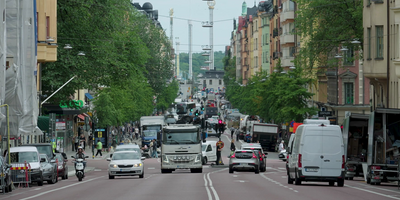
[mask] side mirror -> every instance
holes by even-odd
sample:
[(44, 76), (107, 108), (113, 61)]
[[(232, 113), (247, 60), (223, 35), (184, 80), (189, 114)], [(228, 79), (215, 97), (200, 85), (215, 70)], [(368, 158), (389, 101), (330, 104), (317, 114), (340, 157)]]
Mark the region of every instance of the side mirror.
[(46, 162), (46, 159), (45, 158), (41, 158), (40, 161), (41, 162)]
[(105, 160), (110, 161), (111, 161), (111, 158), (108, 158)]
[(71, 158), (76, 158), (73, 156), (71, 156)]
[(89, 158), (89, 156), (85, 156), (85, 158)]
[(265, 151), (265, 155), (268, 155), (267, 151), (266, 153)]
[(113, 154), (110, 154), (110, 158), (112, 158)]
[(145, 160), (145, 157), (141, 157), (141, 160)]
[(265, 156), (264, 154), (263, 158), (267, 158), (266, 154)]
[(55, 160), (51, 160), (50, 163), (56, 163), (56, 161)]

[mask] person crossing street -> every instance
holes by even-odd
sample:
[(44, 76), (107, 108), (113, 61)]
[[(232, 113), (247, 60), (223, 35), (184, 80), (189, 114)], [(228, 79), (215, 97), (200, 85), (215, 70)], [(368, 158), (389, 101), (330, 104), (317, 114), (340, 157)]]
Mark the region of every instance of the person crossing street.
[(99, 153), (101, 158), (102, 156), (102, 143), (99, 139), (96, 145), (97, 152), (95, 156), (96, 158)]

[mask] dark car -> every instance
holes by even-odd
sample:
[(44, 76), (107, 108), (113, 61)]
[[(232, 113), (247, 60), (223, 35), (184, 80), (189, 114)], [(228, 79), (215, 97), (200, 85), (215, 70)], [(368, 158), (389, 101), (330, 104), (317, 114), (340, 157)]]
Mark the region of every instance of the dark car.
[(64, 153), (56, 153), (56, 158), (55, 156), (56, 162), (57, 164), (58, 162), (58, 177), (62, 177), (63, 181), (65, 179), (68, 179), (68, 168), (67, 164), (68, 160), (66, 154)]
[[(7, 193), (12, 191), (11, 173), (10, 170), (11, 165), (9, 165), (6, 163), (4, 158), (0, 156), (0, 189), (3, 190), (4, 188), (6, 194)], [(3, 176), (4, 178), (5, 184), (3, 185), (1, 184), (1, 180)]]
[(254, 150), (254, 151), (256, 155), (259, 159), (260, 162), (259, 167), (260, 172), (265, 172), (266, 170), (266, 156), (262, 154), (263, 153), (259, 150)]
[(50, 143), (37, 143), (33, 144), (25, 144), (20, 146), (32, 146), (36, 147), (40, 155), (41, 154), (46, 154), (47, 156), (50, 160), (54, 160), (55, 154), (53, 152), (52, 144)]

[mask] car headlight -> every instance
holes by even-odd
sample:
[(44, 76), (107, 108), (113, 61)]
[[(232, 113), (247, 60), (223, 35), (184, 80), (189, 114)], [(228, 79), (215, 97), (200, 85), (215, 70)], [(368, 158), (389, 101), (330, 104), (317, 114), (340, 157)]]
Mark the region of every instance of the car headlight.
[(112, 168), (116, 168), (119, 167), (115, 164), (110, 164), (110, 167)]
[(195, 163), (203, 161), (202, 160), (202, 154), (198, 154), (195, 159)]
[(142, 163), (138, 163), (140, 164), (134, 164), (134, 167), (138, 167), (142, 166)]
[(162, 155), (162, 161), (165, 163), (169, 163), (169, 160), (167, 156), (166, 155)]

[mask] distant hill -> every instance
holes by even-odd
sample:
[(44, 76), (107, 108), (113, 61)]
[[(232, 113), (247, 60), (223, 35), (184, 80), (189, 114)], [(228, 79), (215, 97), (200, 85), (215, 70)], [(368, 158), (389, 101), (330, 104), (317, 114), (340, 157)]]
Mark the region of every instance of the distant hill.
[[(192, 53), (192, 64), (193, 76), (196, 77), (200, 73), (205, 73), (205, 70), (204, 70), (199, 69), (203, 66), (208, 66), (208, 64), (204, 62), (206, 61), (210, 58), (207, 56), (202, 56), (203, 53)], [(183, 77), (187, 77), (185, 76), (187, 75), (182, 72), (188, 72), (189, 70), (189, 57), (188, 53), (180, 53), (180, 73), (181, 71)], [(225, 56), (225, 54), (221, 51), (217, 51), (219, 52), (214, 52), (214, 66), (218, 71), (223, 70), (224, 70), (222, 61)]]

